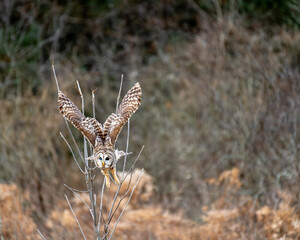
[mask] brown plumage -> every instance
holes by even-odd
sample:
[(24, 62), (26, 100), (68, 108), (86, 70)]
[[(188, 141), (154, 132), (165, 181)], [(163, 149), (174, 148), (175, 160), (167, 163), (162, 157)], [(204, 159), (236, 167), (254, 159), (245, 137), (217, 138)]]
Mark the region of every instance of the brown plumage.
[(80, 130), (89, 141), (94, 149), (93, 156), (90, 157), (95, 163), (97, 167), (101, 168), (102, 172), (106, 177), (106, 183), (109, 188), (109, 183), (108, 170), (113, 174), (114, 180), (118, 183), (119, 181), (115, 172), (116, 163), (120, 156), (124, 156), (124, 152), (115, 150), (115, 143), (121, 130), (131, 116), (139, 107), (141, 103), (142, 91), (139, 83), (136, 83), (127, 93), (124, 97), (116, 113), (112, 113), (106, 120), (103, 126), (94, 118), (85, 117), (84, 115), (68, 97), (59, 90), (58, 95), (58, 103), (60, 111), (65, 118), (73, 124), (76, 128)]

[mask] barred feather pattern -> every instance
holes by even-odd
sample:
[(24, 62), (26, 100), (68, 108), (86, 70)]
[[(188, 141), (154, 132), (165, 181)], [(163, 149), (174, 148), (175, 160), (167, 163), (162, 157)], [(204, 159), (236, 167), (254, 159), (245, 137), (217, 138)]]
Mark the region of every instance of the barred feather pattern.
[(119, 184), (118, 178), (116, 174), (116, 164), (119, 158), (125, 154), (121, 155), (119, 150), (115, 150), (115, 143), (122, 128), (127, 122), (132, 115), (139, 107), (141, 103), (142, 91), (139, 83), (136, 83), (127, 93), (124, 97), (116, 113), (111, 114), (104, 123), (103, 126), (94, 118), (85, 117), (84, 115), (68, 97), (59, 90), (58, 93), (58, 103), (60, 111), (64, 117), (74, 125), (78, 129), (79, 129), (90, 142), (94, 148), (92, 159), (97, 167), (100, 168), (106, 179), (106, 185), (109, 189), (110, 184), (109, 171), (110, 171), (116, 183)]
[(136, 83), (127, 93), (124, 97), (118, 109), (116, 114), (111, 114), (105, 122), (103, 126), (104, 137), (109, 139), (111, 143), (112, 144), (116, 144), (115, 143), (122, 128), (127, 122), (130, 117), (134, 114), (141, 104), (142, 95), (142, 91), (139, 83)]
[(139, 107), (141, 103), (142, 91), (139, 83), (136, 83), (127, 93), (124, 97), (118, 109), (116, 114), (114, 113), (109, 116), (103, 125), (103, 126), (94, 118), (85, 117), (84, 115), (70, 99), (64, 94), (60, 90), (58, 93), (58, 103), (60, 111), (64, 117), (74, 125), (78, 129), (84, 134), (94, 147), (99, 144), (104, 145), (114, 145), (120, 132), (122, 128), (127, 122), (132, 115)]
[(103, 125), (103, 134), (104, 132), (103, 138), (106, 139), (107, 137), (108, 136), (109, 136), (111, 126), (117, 116), (117, 115), (113, 113), (114, 114), (112, 114), (108, 117)]
[(90, 142), (95, 147), (97, 135), (98, 136), (103, 135), (103, 132), (101, 124), (94, 118), (86, 118), (83, 114), (69, 98), (64, 94), (60, 91), (58, 93), (58, 103), (61, 114), (78, 129), (79, 129)]

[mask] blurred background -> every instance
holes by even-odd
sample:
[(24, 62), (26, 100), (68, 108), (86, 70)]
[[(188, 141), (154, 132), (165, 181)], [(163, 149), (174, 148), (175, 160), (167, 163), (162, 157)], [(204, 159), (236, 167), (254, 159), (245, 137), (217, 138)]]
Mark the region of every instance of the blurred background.
[[(136, 167), (145, 169), (147, 175), (116, 232), (115, 239), (300, 239), (300, 130), (300, 64), (300, 4), (298, 0), (162, 0), (101, 0), (52, 1), (46, 0), (2, 0), (0, 4), (0, 219), (0, 239), (38, 239), (36, 228), (40, 229), (47, 239), (81, 239), (81, 235), (64, 199), (64, 194), (68, 193), (64, 183), (84, 190), (85, 182), (59, 132), (68, 133), (57, 106), (57, 93), (50, 63), (54, 60), (61, 89), (79, 106), (80, 97), (75, 87), (75, 81), (79, 80), (85, 96), (86, 115), (92, 116), (91, 89), (96, 89), (96, 118), (102, 123), (115, 108), (121, 74), (125, 74), (122, 95), (138, 80), (143, 90), (142, 107), (132, 116), (129, 152), (133, 151), (132, 162), (142, 146), (146, 146)], [(92, 232), (92, 224), (88, 217), (87, 209), (81, 211), (78, 205), (78, 214), (86, 230)], [(118, 149), (125, 149), (126, 131), (124, 127), (117, 144)], [(101, 186), (103, 176), (97, 173), (96, 186)], [(73, 132), (82, 147), (82, 135), (77, 131)]]

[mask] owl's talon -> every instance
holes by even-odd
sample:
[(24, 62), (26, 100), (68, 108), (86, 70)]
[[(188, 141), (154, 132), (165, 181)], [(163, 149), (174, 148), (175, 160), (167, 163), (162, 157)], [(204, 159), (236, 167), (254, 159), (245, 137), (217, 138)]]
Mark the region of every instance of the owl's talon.
[(106, 187), (109, 188), (110, 188), (110, 180), (105, 180), (106, 182)]
[(110, 169), (111, 174), (112, 173), (113, 178), (117, 185), (121, 184), (120, 183), (120, 182), (117, 176), (116, 172), (116, 168), (111, 168), (113, 169)]
[(108, 169), (104, 169), (106, 170), (101, 170), (102, 173), (105, 177), (106, 187), (109, 188), (110, 188), (110, 184), (109, 171)]
[[(129, 153), (115, 149), (115, 143), (123, 126), (127, 123), (131, 116), (134, 114), (141, 104), (142, 95), (142, 91), (139, 83), (137, 81), (133, 86), (124, 96), (116, 112), (110, 115), (102, 126), (95, 118), (85, 117), (84, 115), (72, 101), (58, 89), (58, 103), (60, 111), (64, 118), (73, 124), (78, 129), (79, 129), (88, 140), (92, 146), (93, 150), (93, 155), (84, 159), (87, 161), (93, 161), (97, 168), (103, 169), (102, 172), (105, 177), (106, 187), (110, 189), (110, 178), (109, 173), (110, 171), (115, 182), (119, 186), (120, 182), (117, 176), (115, 167), (117, 162), (120, 157), (128, 155)], [(114, 168), (109, 169), (112, 165)]]

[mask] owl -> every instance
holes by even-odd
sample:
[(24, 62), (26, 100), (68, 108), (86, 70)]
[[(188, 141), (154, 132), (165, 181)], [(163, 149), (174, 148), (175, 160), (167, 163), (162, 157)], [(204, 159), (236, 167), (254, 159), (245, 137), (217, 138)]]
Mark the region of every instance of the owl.
[(142, 91), (139, 83), (136, 83), (127, 93), (124, 97), (119, 107), (116, 112), (111, 114), (102, 125), (94, 118), (86, 117), (68, 97), (59, 90), (58, 93), (58, 104), (61, 114), (78, 129), (79, 129), (84, 136), (89, 140), (93, 148), (93, 153), (88, 159), (93, 161), (97, 167), (101, 169), (102, 174), (105, 176), (106, 181), (106, 185), (109, 189), (110, 185), (109, 171), (111, 173), (113, 178), (118, 185), (120, 183), (116, 173), (116, 165), (118, 160), (126, 154), (122, 151), (118, 151), (115, 146), (119, 133), (132, 115), (139, 107), (141, 105)]

